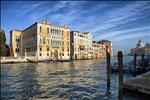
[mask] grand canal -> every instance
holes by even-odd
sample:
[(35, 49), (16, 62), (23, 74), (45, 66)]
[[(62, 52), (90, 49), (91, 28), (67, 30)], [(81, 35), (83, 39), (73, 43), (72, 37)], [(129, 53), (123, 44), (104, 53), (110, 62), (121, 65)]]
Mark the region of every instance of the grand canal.
[[(111, 74), (111, 94), (109, 99), (105, 94), (106, 92), (106, 64), (105, 59), (100, 59), (102, 60), (82, 60), (70, 62), (59, 62), (41, 63), (43, 62), (37, 63), (29, 63), (7, 64), (2, 64), (1, 67), (1, 99), (4, 100), (27, 100), (31, 99), (40, 100), (67, 100), (106, 100), (110, 99), (111, 100), (117, 100), (118, 93), (118, 75), (116, 74)], [(133, 98), (129, 96), (125, 95), (124, 98), (126, 100), (138, 100), (137, 98)], [(128, 75), (124, 75), (124, 80), (126, 80), (132, 77), (133, 76)]]

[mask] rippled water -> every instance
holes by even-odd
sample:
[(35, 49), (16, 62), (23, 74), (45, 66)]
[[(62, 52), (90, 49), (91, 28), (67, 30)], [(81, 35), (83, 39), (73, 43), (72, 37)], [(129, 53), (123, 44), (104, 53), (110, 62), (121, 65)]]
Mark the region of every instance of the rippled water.
[[(42, 63), (35, 63), (37, 64), (31, 63), (9, 64), (2, 64), (1, 67), (1, 99), (4, 100), (8, 100), (12, 99), (19, 100), (36, 99), (42, 100), (40, 99), (51, 100), (103, 100), (116, 100), (117, 98), (117, 91), (118, 75), (116, 74), (112, 74), (111, 77), (111, 94), (109, 99), (105, 94), (106, 92), (106, 64), (104, 60), (81, 60), (79, 61), (68, 62)], [(124, 75), (125, 79), (125, 80), (131, 77), (133, 77), (129, 75)], [(131, 97), (126, 96), (125, 99), (127, 100), (131, 100)]]

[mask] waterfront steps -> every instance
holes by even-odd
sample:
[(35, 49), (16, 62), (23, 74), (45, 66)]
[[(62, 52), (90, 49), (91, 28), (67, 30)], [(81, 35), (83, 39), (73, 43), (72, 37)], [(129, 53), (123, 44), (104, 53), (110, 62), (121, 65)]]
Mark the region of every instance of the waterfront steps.
[(125, 95), (126, 94), (130, 94), (131, 95), (138, 96), (138, 97), (142, 99), (140, 100), (150, 100), (150, 71), (146, 73), (145, 73), (133, 78), (128, 80), (125, 82), (124, 82), (123, 86)]

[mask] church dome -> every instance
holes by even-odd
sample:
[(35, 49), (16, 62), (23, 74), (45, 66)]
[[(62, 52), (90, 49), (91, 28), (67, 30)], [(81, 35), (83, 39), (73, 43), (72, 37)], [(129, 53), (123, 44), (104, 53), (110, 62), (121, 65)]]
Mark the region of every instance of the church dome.
[(144, 43), (140, 42), (142, 41), (140, 39), (136, 46), (136, 48), (140, 48), (144, 47)]
[(150, 43), (146, 43), (145, 47), (150, 48)]

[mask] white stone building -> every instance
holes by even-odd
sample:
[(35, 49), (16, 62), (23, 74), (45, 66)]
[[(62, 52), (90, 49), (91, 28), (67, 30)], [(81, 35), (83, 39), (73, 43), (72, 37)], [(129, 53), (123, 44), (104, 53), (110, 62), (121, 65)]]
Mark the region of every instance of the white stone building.
[(70, 34), (70, 39), (71, 47), (70, 45), (71, 49), (71, 59), (90, 59), (92, 56), (92, 34), (89, 32), (84, 32), (84, 33), (76, 31), (71, 31)]

